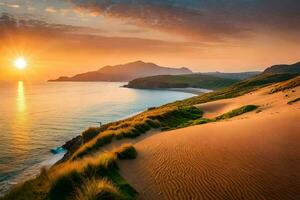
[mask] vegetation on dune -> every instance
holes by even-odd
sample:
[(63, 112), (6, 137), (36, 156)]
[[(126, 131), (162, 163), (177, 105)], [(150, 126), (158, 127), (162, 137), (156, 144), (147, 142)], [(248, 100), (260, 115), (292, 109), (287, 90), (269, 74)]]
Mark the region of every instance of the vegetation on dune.
[(240, 96), (270, 84), (288, 80), (297, 76), (296, 74), (263, 74), (238, 82), (226, 88), (209, 93), (187, 99), (186, 100), (178, 101), (159, 107), (149, 109), (146, 111), (133, 117), (123, 120), (107, 124), (99, 128), (90, 129), (84, 132), (82, 136), (85, 138), (82, 146), (71, 156), (72, 160), (78, 159), (90, 154), (98, 150), (103, 146), (113, 141), (112, 139), (135, 138), (145, 133), (151, 129), (159, 128), (162, 130), (170, 130), (188, 126), (194, 123), (199, 124), (208, 122), (202, 119), (203, 112), (194, 106), (195, 105), (212, 101)]
[(197, 125), (204, 124), (212, 122), (215, 122), (223, 120), (228, 119), (241, 115), (245, 113), (250, 112), (258, 108), (260, 106), (252, 105), (246, 105), (223, 114), (215, 118), (211, 119), (203, 118), (192, 121), (194, 122), (190, 125)]
[(122, 159), (133, 159), (137, 155), (133, 146), (131, 145), (127, 145), (111, 152), (106, 152), (94, 157), (87, 157), (81, 160), (72, 161), (66, 162), (51, 168), (47, 171), (44, 170), (37, 178), (29, 181), (11, 191), (8, 195), (2, 199), (8, 200), (12, 199), (16, 200), (43, 199), (53, 200), (78, 199), (92, 199), (90, 200), (105, 199), (117, 200), (122, 199), (133, 199), (138, 194), (118, 173), (119, 168), (116, 162), (118, 155), (122, 155)]
[[(125, 138), (135, 138), (145, 133), (151, 129), (161, 128), (163, 130), (169, 130), (187, 126), (191, 121), (202, 117), (203, 112), (197, 108), (193, 106), (165, 106), (167, 107), (151, 109), (150, 111), (146, 111), (134, 117), (116, 122), (106, 125), (105, 130), (103, 130), (93, 139), (86, 143), (78, 149), (78, 151), (73, 155), (72, 160), (76, 160), (92, 153), (98, 150), (103, 146), (111, 142), (114, 138), (119, 140)], [(92, 131), (90, 135), (95, 135)], [(86, 137), (90, 138), (91, 137), (86, 135)], [(87, 134), (88, 132), (84, 132)]]
[(95, 136), (99, 134), (100, 130), (100, 128), (96, 127), (91, 127), (89, 128), (83, 132), (82, 132), (81, 136), (82, 135), (83, 142), (85, 143), (89, 141), (95, 137)]
[(298, 76), (297, 74), (263, 74), (241, 81), (223, 89), (218, 90), (213, 92), (194, 97), (182, 101), (178, 101), (167, 105), (178, 105), (176, 106), (185, 105), (195, 105), (208, 102), (217, 100), (237, 97), (251, 92), (271, 84), (280, 82), (288, 80)]
[(96, 200), (111, 199), (120, 200), (124, 199), (121, 194), (119, 190), (112, 182), (107, 180), (108, 179), (102, 179), (98, 180), (96, 179), (87, 180), (81, 189), (78, 189), (76, 196), (76, 200)]
[(122, 146), (117, 150), (115, 152), (118, 159), (135, 159), (137, 156), (137, 152), (133, 146), (131, 145), (126, 144)]
[(294, 99), (288, 102), (287, 104), (291, 105), (295, 103), (300, 101), (300, 98), (295, 98), (297, 99)]
[(286, 81), (285, 82), (276, 84), (274, 88), (270, 91), (271, 94), (274, 93), (287, 90), (300, 86), (300, 76), (298, 76), (290, 80)]
[(258, 106), (254, 105), (248, 105), (241, 107), (237, 109), (235, 109), (222, 115), (215, 118), (216, 121), (221, 120), (229, 119), (230, 118), (241, 115), (248, 112), (252, 111), (258, 108)]

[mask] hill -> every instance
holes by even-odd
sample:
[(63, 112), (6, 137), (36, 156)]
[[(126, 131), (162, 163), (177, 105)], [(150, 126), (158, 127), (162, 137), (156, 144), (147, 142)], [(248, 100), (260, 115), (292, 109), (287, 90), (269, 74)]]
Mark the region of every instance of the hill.
[(143, 89), (149, 89), (172, 88), (186, 88), (190, 87), (197, 88), (212, 89), (216, 89), (223, 88), (239, 81), (237, 80), (223, 78), (207, 75), (202, 74), (197, 74), (175, 75), (161, 75), (135, 79), (129, 82), (125, 87)]
[[(263, 73), (259, 72), (226, 73), (213, 72), (194, 74), (183, 75), (167, 76), (158, 76), (146, 77), (137, 79), (130, 81), (126, 87), (132, 88), (147, 89), (172, 88), (184, 88), (191, 87), (209, 89), (219, 89), (230, 85), (236, 82), (241, 81), (239, 84), (262, 84), (265, 82), (272, 81), (269, 83), (272, 83), (280, 80), (276, 79), (287, 78), (291, 75), (295, 75), (300, 74), (300, 62), (290, 65), (275, 65), (266, 69)], [(278, 76), (275, 75), (278, 74)]]
[(261, 73), (260, 71), (252, 71), (250, 72), (231, 73), (215, 72), (207, 72), (202, 74), (209, 75), (210, 75), (222, 78), (238, 80), (242, 80), (253, 77)]
[(268, 68), (263, 72), (266, 73), (280, 73), (295, 74), (299, 74), (300, 72), (300, 62), (297, 63), (289, 65), (286, 64), (282, 65), (275, 65)]
[(54, 80), (49, 81), (76, 81), (80, 82), (89, 81), (97, 81), (118, 82), (129, 81), (138, 78), (142, 77), (159, 75), (166, 74), (174, 75), (181, 74), (189, 74), (193, 72), (186, 68), (171, 68), (159, 66), (153, 63), (147, 63), (140, 61), (119, 65), (111, 66), (106, 66), (96, 71), (86, 72), (87, 73), (78, 74), (72, 77), (63, 76), (59, 78)]

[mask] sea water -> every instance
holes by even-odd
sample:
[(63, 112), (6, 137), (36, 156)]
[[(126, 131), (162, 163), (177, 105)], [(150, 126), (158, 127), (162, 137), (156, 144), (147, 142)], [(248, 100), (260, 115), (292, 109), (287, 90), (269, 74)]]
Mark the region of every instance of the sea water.
[(50, 150), (63, 144), (67, 141), (78, 135), (89, 126), (99, 126), (98, 122), (106, 123), (125, 118), (142, 111), (150, 107), (161, 105), (193, 96), (192, 94), (182, 92), (161, 90), (139, 90), (120, 87), (126, 83), (92, 82), (59, 82), (36, 84), (30, 84), (22, 82), (17, 82), (14, 84), (4, 85), (0, 85), (0, 195), (2, 195), (13, 185), (37, 174), (42, 166), (53, 164), (63, 156), (63, 154), (53, 155)]

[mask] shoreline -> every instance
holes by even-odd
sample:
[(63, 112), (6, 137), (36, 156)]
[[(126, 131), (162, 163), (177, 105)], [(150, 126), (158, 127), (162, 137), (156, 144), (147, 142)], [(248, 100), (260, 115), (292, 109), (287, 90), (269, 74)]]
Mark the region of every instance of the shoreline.
[[(66, 160), (67, 160), (69, 155), (71, 155), (73, 151), (77, 150), (76, 146), (80, 142), (81, 138), (80, 137), (80, 133), (87, 129), (90, 126), (85, 126), (78, 132), (72, 133), (75, 135), (72, 135), (66, 139), (61, 139), (59, 143), (56, 145), (45, 149), (49, 152), (51, 148), (61, 147), (65, 147), (69, 146), (68, 149), (72, 149), (71, 152), (69, 150), (65, 152), (58, 155), (59, 154), (52, 154), (45, 160), (34, 165), (29, 166), (27, 170), (27, 168), (20, 173), (16, 176), (17, 177), (12, 179), (12, 184), (9, 184), (9, 186), (7, 190), (6, 188), (3, 192), (1, 191), (0, 197), (6, 195), (14, 186), (22, 183), (33, 178), (40, 173), (40, 169), (45, 166), (47, 168), (51, 168), (62, 163)], [(116, 119), (109, 122), (113, 122), (127, 119), (135, 116), (147, 110), (152, 105), (148, 104), (144, 104), (147, 106), (142, 110), (137, 111), (139, 112), (134, 112), (125, 116)], [(165, 102), (160, 104), (157, 104), (157, 108), (158, 107), (162, 105), (174, 102), (177, 100), (171, 98), (170, 101)], [(184, 99), (194, 96), (194, 95), (183, 95), (181, 95), (185, 98), (181, 98)], [(124, 83), (118, 83), (116, 87), (117, 88)], [(23, 174), (25, 174), (26, 179), (20, 178), (18, 177), (24, 177)], [(166, 93), (161, 93), (167, 96), (168, 92), (166, 90)], [(10, 181), (10, 177), (8, 180), (4, 180), (4, 182)], [(96, 126), (96, 123), (95, 125), (91, 124), (88, 125), (92, 126)], [(180, 97), (180, 94), (176, 95)], [(29, 171), (30, 173), (27, 172)]]
[[(54, 166), (62, 163), (69, 159), (69, 156), (73, 153), (78, 149), (79, 141), (80, 143), (82, 139), (81, 135), (76, 135), (78, 136), (74, 136), (72, 139), (65, 141), (65, 143), (59, 147), (61, 147), (67, 150), (66, 151), (62, 157), (62, 158), (58, 160), (53, 164), (50, 167), (50, 168)], [(206, 93), (213, 92), (213, 90), (197, 88), (170, 88), (168, 89), (138, 89), (141, 90), (157, 90), (172, 91), (188, 93), (193, 94), (196, 96), (201, 94)], [(118, 120), (112, 122), (120, 121), (121, 120), (125, 120), (129, 118), (133, 117), (142, 113), (143, 112), (147, 111), (147, 109), (142, 111), (134, 113)], [(128, 88), (131, 89), (137, 89), (135, 88)], [(120, 86), (126, 88), (128, 87)]]
[(180, 92), (191, 93), (197, 95), (205, 93), (213, 92), (213, 90), (207, 89), (188, 87), (190, 88), (173, 88), (167, 89), (165, 90), (172, 91), (176, 91)]
[(196, 95), (199, 95), (205, 93), (213, 92), (215, 90), (213, 90), (202, 88), (186, 87), (188, 88), (135, 88), (127, 87), (127, 85), (122, 85), (124, 86), (119, 86), (121, 87), (130, 89), (141, 90), (152, 90), (156, 91), (154, 90), (161, 91), (172, 91), (188, 93)]

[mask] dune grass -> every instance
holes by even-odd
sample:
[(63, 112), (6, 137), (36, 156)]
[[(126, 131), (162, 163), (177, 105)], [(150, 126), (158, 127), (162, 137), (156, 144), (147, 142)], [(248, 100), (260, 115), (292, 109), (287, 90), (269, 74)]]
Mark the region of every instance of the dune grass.
[(276, 84), (272, 90), (271, 89), (270, 94), (276, 93), (277, 92), (284, 91), (300, 86), (300, 76), (298, 76), (294, 78), (284, 82)]
[[(27, 200), (32, 199), (39, 200), (43, 199), (54, 200), (79, 199), (84, 199), (83, 195), (90, 199), (105, 199), (104, 197), (114, 200), (125, 199), (123, 200), (134, 199), (137, 193), (120, 175), (118, 171), (119, 169), (116, 160), (120, 155), (121, 159), (133, 159), (138, 155), (132, 145), (127, 144), (113, 151), (102, 153), (93, 157), (87, 157), (81, 160), (69, 161), (53, 167), (48, 170), (43, 170), (41, 174), (35, 179), (31, 180), (16, 188), (2, 199), (8, 200), (12, 199), (17, 200)], [(93, 192), (89, 195), (86, 195), (91, 192)]]
[(258, 106), (254, 105), (248, 105), (241, 107), (237, 109), (235, 109), (231, 111), (221, 115), (215, 118), (216, 121), (223, 120), (235, 117), (254, 110), (258, 108)]
[(205, 118), (201, 118), (193, 121), (191, 125), (199, 125), (208, 123), (215, 122), (228, 119), (241, 115), (245, 113), (250, 112), (258, 108), (260, 106), (252, 105), (246, 105), (223, 114), (215, 118), (211, 119)]
[(97, 128), (92, 128), (86, 131), (82, 134), (84, 143), (71, 157), (72, 160), (78, 159), (90, 154), (98, 150), (103, 146), (113, 141), (113, 139), (135, 138), (143, 134), (152, 129), (160, 128), (162, 131), (180, 128), (195, 124), (206, 123), (210, 121), (202, 119), (203, 112), (194, 106), (195, 105), (212, 101), (240, 96), (270, 84), (291, 79), (298, 75), (293, 74), (263, 74), (238, 82), (226, 88), (209, 93), (183, 100), (167, 104), (160, 107), (154, 107), (142, 113), (130, 118), (123, 120), (107, 124), (101, 127), (101, 129)]
[[(135, 138), (143, 134), (152, 129), (162, 128), (160, 130), (170, 130), (189, 125), (191, 121), (201, 118), (204, 112), (193, 106), (170, 106), (172, 107), (156, 108), (142, 113), (134, 117), (116, 122), (108, 124), (98, 135), (91, 139), (79, 148), (77, 152), (73, 155), (71, 159), (75, 160), (91, 154), (98, 150), (106, 144), (110, 143), (114, 139)], [(93, 131), (87, 132), (85, 132), (85, 137), (90, 138), (87, 134), (95, 135)]]
[(110, 181), (106, 179), (100, 179), (98, 180), (93, 178), (93, 179), (86, 181), (83, 186), (79, 189), (77, 191), (75, 198), (75, 200), (94, 200), (111, 199), (120, 200), (124, 199), (117, 186), (116, 186)]
[(297, 99), (294, 99), (288, 102), (287, 104), (291, 105), (295, 103), (300, 101), (300, 98), (295, 98)]
[(115, 151), (115, 153), (118, 159), (124, 160), (125, 159), (135, 159), (137, 156), (137, 152), (133, 146), (129, 144), (124, 144), (124, 145), (120, 147), (120, 148)]

